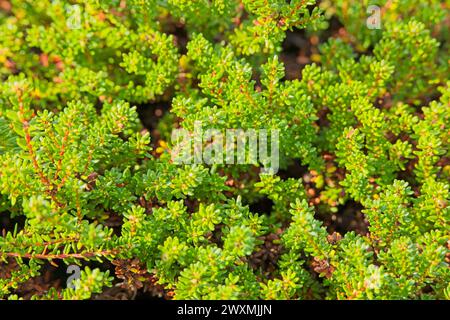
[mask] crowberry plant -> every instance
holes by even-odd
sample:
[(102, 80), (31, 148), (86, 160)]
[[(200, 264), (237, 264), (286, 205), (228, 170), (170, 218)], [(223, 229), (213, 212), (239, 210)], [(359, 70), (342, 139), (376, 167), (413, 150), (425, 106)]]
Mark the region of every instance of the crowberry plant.
[[(131, 296), (151, 294), (177, 299), (450, 299), (450, 153), (449, 2), (429, 0), (379, 1), (381, 28), (366, 28), (370, 1), (257, 0), (167, 1), (112, 0), (58, 1), (0, 0), (0, 299), (84, 299), (108, 297), (118, 285)], [(279, 133), (279, 172), (264, 170), (266, 163), (178, 163), (172, 157), (180, 142), (172, 137), (173, 130), (194, 131), (198, 122), (207, 130), (266, 130)], [(60, 275), (70, 265), (81, 267), (81, 274), (68, 286)], [(298, 43), (294, 64), (302, 73), (292, 77), (288, 45)], [(198, 141), (206, 149), (218, 141), (213, 134)], [(252, 154), (244, 134), (231, 148), (244, 141), (244, 153)]]

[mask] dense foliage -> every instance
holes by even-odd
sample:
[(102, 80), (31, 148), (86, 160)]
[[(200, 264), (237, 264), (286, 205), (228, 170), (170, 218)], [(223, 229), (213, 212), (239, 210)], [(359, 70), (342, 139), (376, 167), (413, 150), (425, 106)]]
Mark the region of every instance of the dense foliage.
[[(0, 299), (77, 299), (102, 298), (112, 286), (178, 299), (450, 299), (450, 153), (449, 2), (433, 0), (377, 1), (381, 11), (381, 29), (366, 28), (370, 1), (256, 0), (112, 0), (62, 1), (0, 0), (0, 231)], [(264, 163), (236, 164), (178, 164), (171, 159), (178, 142), (171, 140), (172, 128), (193, 129), (197, 121), (207, 129), (279, 130), (280, 171), (263, 172)], [(285, 63), (287, 39), (295, 34), (309, 50), (300, 77), (290, 77)], [(54, 278), (66, 278), (67, 265), (78, 265), (84, 270), (71, 288)]]

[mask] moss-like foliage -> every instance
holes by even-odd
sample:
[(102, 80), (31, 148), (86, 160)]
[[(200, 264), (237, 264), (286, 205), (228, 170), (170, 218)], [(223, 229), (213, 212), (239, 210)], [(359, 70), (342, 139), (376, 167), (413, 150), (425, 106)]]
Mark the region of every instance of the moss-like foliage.
[[(450, 147), (450, 104), (448, 2), (429, 0), (380, 1), (381, 29), (367, 28), (369, 1), (255, 0), (62, 1), (0, 0), (0, 264), (0, 299), (97, 299), (119, 282), (130, 291), (149, 289), (176, 299), (450, 299)], [(267, 172), (260, 160), (247, 163), (176, 163), (172, 156), (180, 141), (171, 140), (173, 129), (193, 131), (200, 122), (204, 129), (279, 132), (279, 172)], [(299, 78), (289, 77), (285, 48), (290, 36), (312, 44)], [(43, 286), (30, 293), (23, 289), (28, 283), (41, 283), (49, 271), (77, 264), (83, 270), (68, 288), (63, 284)], [(144, 111), (166, 105), (164, 116), (161, 107), (154, 116)], [(199, 142), (205, 146), (213, 142), (210, 136)]]

